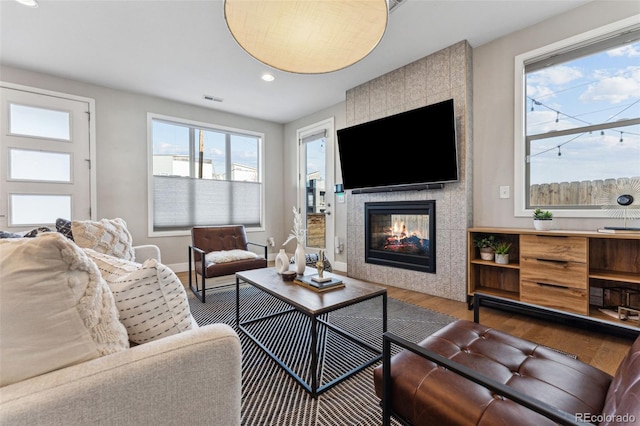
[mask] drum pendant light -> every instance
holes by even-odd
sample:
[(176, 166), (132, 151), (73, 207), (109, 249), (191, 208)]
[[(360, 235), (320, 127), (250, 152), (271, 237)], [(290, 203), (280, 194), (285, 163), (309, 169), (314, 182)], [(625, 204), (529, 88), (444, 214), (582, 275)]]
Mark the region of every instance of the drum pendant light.
[(225, 0), (224, 9), (227, 25), (232, 35), (242, 48), (260, 62), (277, 69), (293, 73), (312, 74), (333, 72), (352, 65), (364, 58), (376, 47), (384, 35), (388, 19), (388, 6), (386, 0)]

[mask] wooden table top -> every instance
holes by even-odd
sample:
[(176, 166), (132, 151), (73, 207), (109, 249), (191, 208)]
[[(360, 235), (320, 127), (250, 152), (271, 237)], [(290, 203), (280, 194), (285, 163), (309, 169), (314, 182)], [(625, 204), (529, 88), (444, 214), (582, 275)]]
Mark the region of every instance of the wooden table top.
[[(386, 288), (345, 276), (324, 272), (326, 276), (342, 280), (346, 286), (321, 292), (317, 292), (291, 281), (284, 281), (281, 275), (277, 273), (275, 267), (249, 270), (236, 273), (236, 277), (292, 305), (302, 312), (313, 315), (325, 313), (369, 299), (386, 294)], [(317, 274), (317, 270), (307, 266), (304, 275), (309, 276)]]

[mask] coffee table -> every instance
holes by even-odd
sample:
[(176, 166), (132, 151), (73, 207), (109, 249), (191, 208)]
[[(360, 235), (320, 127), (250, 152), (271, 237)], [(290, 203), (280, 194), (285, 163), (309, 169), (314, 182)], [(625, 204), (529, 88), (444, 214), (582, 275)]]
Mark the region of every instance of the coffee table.
[[(320, 317), (324, 314), (374, 298), (380, 297), (382, 301), (382, 327), (381, 334), (387, 331), (387, 292), (386, 288), (343, 276), (328, 273), (324, 275), (341, 279), (346, 286), (322, 292), (317, 292), (290, 281), (284, 281), (274, 267), (244, 271), (236, 273), (236, 320), (238, 328), (254, 342), (303, 387), (313, 398), (358, 372), (382, 359), (382, 347), (376, 347), (357, 336), (338, 327)], [(310, 320), (311, 338), (309, 351), (311, 359), (310, 384), (283, 361), (245, 326), (253, 323), (260, 322), (295, 311), (302, 313)], [(318, 334), (319, 327), (326, 327), (346, 339), (374, 353), (371, 358), (326, 383), (320, 383), (318, 359), (320, 345)], [(245, 321), (241, 321), (240, 283), (247, 283), (273, 296), (291, 307), (281, 311)], [(315, 275), (317, 270), (308, 267), (304, 275)]]

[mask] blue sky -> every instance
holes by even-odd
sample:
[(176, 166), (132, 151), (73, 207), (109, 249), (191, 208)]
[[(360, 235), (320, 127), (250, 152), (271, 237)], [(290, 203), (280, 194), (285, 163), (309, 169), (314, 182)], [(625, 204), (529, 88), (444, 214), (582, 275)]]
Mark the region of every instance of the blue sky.
[[(640, 42), (540, 70), (527, 76), (527, 134), (537, 134), (640, 117)], [(531, 183), (546, 183), (640, 176), (640, 125), (617, 127), (601, 132), (581, 133), (550, 139), (534, 141), (531, 148)]]

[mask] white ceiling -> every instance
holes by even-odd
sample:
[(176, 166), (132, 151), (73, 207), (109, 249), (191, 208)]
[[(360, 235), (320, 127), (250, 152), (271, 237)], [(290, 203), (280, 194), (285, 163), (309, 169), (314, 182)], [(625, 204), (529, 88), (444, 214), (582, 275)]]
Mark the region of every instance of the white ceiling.
[[(347, 69), (320, 75), (298, 75), (275, 70), (258, 62), (241, 49), (229, 33), (224, 20), (223, 0), (103, 0), (79, 0), (73, 1), (39, 0), (40, 8), (32, 9), (11, 0), (0, 0), (0, 63), (118, 89), (136, 92), (280, 123), (287, 123), (343, 101), (347, 90), (464, 39), (474, 47), (584, 4), (589, 0), (498, 0), (406, 0), (391, 13), (387, 30), (379, 46), (367, 57)], [(267, 70), (276, 76), (275, 82), (265, 83), (260, 77)], [(223, 102), (204, 101), (203, 94), (221, 98)]]

